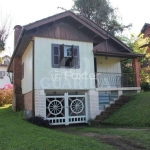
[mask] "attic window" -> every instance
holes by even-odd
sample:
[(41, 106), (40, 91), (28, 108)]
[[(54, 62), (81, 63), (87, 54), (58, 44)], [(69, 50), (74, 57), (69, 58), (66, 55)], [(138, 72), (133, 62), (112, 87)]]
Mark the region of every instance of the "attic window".
[(79, 56), (79, 48), (78, 46), (70, 45), (66, 45), (62, 44), (60, 45), (56, 44), (52, 44), (52, 67), (55, 68), (78, 68), (80, 67)]

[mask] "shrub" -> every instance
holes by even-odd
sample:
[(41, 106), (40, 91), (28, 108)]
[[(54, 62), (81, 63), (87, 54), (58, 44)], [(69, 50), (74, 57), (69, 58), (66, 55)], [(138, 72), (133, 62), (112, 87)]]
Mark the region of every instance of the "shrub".
[(141, 83), (141, 89), (145, 91), (150, 91), (150, 83), (146, 82), (142, 82), (144, 83)]
[(13, 85), (11, 84), (7, 84), (1, 89), (0, 90), (0, 106), (2, 106), (6, 104), (11, 104), (12, 103), (13, 93)]
[(50, 124), (49, 121), (44, 119), (43, 117), (39, 116), (34, 116), (36, 117), (31, 117), (27, 119), (26, 120), (31, 123), (39, 126), (50, 128)]

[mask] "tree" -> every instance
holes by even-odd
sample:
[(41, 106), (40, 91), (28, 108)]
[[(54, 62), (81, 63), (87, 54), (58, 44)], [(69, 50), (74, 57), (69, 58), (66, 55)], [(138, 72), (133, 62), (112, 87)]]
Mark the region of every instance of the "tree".
[[(146, 90), (150, 90), (150, 65), (149, 67), (148, 62), (150, 62), (150, 53), (147, 53), (147, 48), (149, 48), (142, 45), (148, 44), (150, 43), (150, 39), (147, 37), (148, 38), (143, 38), (143, 34), (139, 35), (141, 36), (130, 35), (132, 36), (129, 38), (128, 38), (124, 36), (116, 37), (123, 42), (132, 49), (134, 53), (146, 54), (145, 55), (145, 57), (141, 59), (140, 58), (141, 67), (140, 71), (141, 81), (141, 85), (142, 89)], [(125, 73), (129, 73), (133, 72), (133, 69), (131, 63), (132, 65), (132, 61), (130, 58), (129, 60), (123, 61), (122, 64), (122, 71)]]
[(4, 15), (1, 11), (0, 13), (0, 52), (5, 49), (5, 47), (6, 41), (8, 37), (10, 32), (11, 23), (12, 19), (11, 21), (11, 16), (9, 15)]
[(126, 26), (120, 23), (119, 24), (118, 18), (120, 17), (116, 15), (116, 10), (118, 9), (113, 8), (108, 0), (74, 0), (74, 5), (72, 9), (73, 11), (77, 12), (81, 15), (82, 15), (90, 19), (96, 23), (104, 29), (110, 33), (114, 35), (117, 33), (122, 32), (123, 32), (124, 29), (127, 28), (131, 27), (131, 24), (130, 24)]

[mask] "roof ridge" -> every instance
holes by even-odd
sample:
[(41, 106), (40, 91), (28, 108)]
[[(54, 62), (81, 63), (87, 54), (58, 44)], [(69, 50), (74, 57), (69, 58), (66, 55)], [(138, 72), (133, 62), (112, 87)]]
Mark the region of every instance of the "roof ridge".
[(52, 15), (48, 17), (35, 21), (25, 25), (22, 27), (28, 27), (26, 26), (31, 25), (38, 22), (48, 19), (52, 17), (57, 16), (61, 14), (69, 12), (74, 13), (69, 10), (66, 10), (66, 11)]

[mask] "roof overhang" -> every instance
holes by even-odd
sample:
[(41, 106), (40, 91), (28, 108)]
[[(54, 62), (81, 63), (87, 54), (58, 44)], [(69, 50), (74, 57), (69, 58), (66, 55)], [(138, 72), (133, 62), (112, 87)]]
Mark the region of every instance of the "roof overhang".
[(146, 55), (143, 54), (139, 54), (129, 53), (118, 53), (108, 52), (104, 52), (100, 51), (102, 52), (98, 51), (93, 51), (94, 55), (100, 56), (104, 56), (115, 57), (128, 58), (142, 58)]

